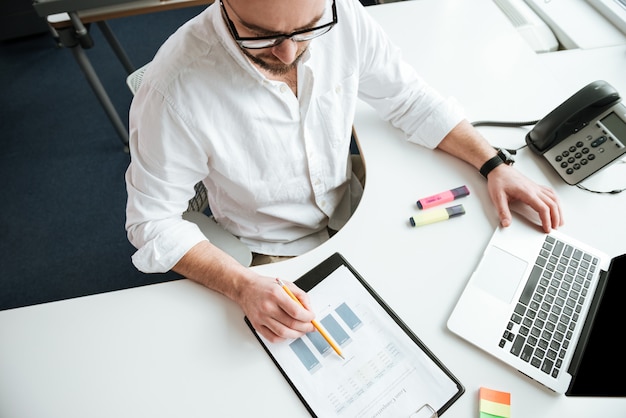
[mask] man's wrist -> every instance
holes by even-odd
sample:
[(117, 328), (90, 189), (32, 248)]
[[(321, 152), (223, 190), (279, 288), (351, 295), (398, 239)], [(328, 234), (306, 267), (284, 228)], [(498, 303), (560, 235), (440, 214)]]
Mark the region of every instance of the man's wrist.
[(487, 178), (488, 174), (492, 171), (497, 167), (502, 164), (512, 165), (515, 162), (512, 156), (506, 149), (497, 149), (497, 154), (493, 157), (486, 161), (481, 167), (479, 171), (483, 177)]

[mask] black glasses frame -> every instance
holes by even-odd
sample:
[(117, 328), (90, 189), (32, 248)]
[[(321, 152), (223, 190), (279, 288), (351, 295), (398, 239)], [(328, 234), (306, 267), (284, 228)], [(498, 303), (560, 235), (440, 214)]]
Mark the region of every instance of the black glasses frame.
[[(256, 37), (242, 37), (239, 35), (233, 22), (230, 18), (224, 6), (223, 0), (220, 0), (220, 6), (233, 37), (240, 47), (247, 49), (259, 49), (270, 48), (278, 45), (288, 39), (298, 42), (302, 42), (310, 40), (320, 36), (331, 30), (333, 26), (337, 24), (337, 14), (335, 0), (333, 0), (331, 8), (333, 19), (332, 21), (323, 25), (311, 28), (299, 30), (288, 34), (280, 34)], [(322, 31), (313, 36), (303, 39), (297, 39), (298, 35), (316, 31)], [(259, 41), (268, 41), (268, 45), (257, 46), (249, 42), (257, 42)]]

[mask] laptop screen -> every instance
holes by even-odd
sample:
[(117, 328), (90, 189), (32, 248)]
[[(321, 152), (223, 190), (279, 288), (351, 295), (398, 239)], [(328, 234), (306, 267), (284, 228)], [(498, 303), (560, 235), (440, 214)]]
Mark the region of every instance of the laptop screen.
[(607, 276), (607, 283), (584, 354), (573, 383), (567, 395), (572, 396), (626, 396), (626, 355), (621, 341), (626, 317), (626, 306), (625, 302), (626, 290), (626, 253), (612, 260)]

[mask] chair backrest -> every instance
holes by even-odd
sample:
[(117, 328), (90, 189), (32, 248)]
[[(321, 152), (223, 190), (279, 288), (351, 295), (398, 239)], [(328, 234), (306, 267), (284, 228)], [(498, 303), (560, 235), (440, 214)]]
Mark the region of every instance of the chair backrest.
[(141, 84), (143, 80), (143, 76), (149, 65), (149, 63), (136, 70), (127, 77), (126, 82), (129, 88), (133, 95), (135, 95)]

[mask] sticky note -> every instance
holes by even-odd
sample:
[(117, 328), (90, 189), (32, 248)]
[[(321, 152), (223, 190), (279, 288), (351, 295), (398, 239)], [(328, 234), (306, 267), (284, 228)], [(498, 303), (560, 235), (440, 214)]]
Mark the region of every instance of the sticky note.
[(483, 387), (481, 387), (479, 391), (479, 406), (480, 418), (511, 418), (510, 403), (510, 393), (506, 392), (498, 391)]

